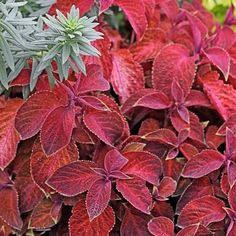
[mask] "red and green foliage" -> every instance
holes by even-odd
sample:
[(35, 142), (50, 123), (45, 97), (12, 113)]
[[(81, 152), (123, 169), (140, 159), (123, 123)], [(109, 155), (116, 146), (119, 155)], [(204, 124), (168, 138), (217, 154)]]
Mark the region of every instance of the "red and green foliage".
[[(63, 13), (69, 12), (73, 4), (80, 9), (81, 15), (97, 8), (99, 26), (95, 29), (103, 33), (103, 38), (92, 43), (101, 53), (100, 57), (83, 55), (87, 74), (69, 71), (68, 80), (59, 80), (59, 69), (52, 63), (54, 76), (57, 82), (53, 89), (49, 85), (46, 71), (41, 73), (34, 89), (27, 100), (22, 99), (21, 88), (30, 84), (30, 67), (24, 68), (15, 80), (11, 82), (9, 91), (0, 97), (0, 235), (22, 235), (85, 236), (98, 235), (146, 236), (150, 235), (163, 236), (236, 236), (236, 230), (236, 35), (232, 27), (236, 23), (230, 8), (223, 24), (219, 24), (210, 13), (203, 8), (200, 0), (178, 2), (174, 0), (62, 0), (57, 0), (48, 11), (53, 16), (58, 8)], [(111, 25), (112, 11), (123, 15), (123, 26), (117, 31)]]

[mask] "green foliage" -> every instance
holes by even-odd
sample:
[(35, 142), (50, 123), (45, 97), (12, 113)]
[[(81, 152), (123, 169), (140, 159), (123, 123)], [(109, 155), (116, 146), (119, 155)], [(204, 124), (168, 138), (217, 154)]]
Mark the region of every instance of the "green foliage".
[[(81, 55), (96, 56), (100, 55), (99, 51), (90, 43), (101, 38), (102, 34), (94, 30), (98, 23), (94, 23), (95, 17), (88, 18), (87, 16), (79, 18), (79, 10), (73, 6), (70, 12), (65, 16), (58, 10), (56, 17), (50, 15), (35, 17), (25, 17), (20, 13), (19, 8), (26, 6), (26, 2), (16, 2), (13, 0), (9, 0), (4, 3), (0, 3), (0, 77), (1, 87), (8, 89), (9, 82), (16, 78), (22, 69), (29, 66), (27, 62), (32, 61), (32, 69), (30, 81), (30, 91), (34, 89), (39, 75), (45, 70), (48, 74), (49, 82), (52, 87), (55, 82), (52, 70), (52, 62), (56, 62), (60, 79), (63, 80), (67, 78), (70, 67), (76, 72), (82, 71), (85, 75), (86, 71)], [(34, 5), (30, 6), (33, 10)]]

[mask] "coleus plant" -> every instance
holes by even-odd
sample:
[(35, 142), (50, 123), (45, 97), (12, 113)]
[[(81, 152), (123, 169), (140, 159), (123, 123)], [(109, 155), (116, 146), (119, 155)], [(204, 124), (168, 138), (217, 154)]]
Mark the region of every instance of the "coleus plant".
[(1, 85), (0, 108), (0, 235), (100, 235), (117, 235), (198, 236), (203, 235), (232, 236), (236, 234), (236, 206), (235, 202), (236, 186), (236, 102), (236, 58), (235, 54), (236, 38), (233, 26), (235, 21), (233, 4), (229, 9), (222, 24), (216, 21), (211, 13), (204, 9), (200, 0), (178, 2), (174, 0), (82, 0), (32, 1), (24, 2), (9, 0), (0, 3), (0, 77)]

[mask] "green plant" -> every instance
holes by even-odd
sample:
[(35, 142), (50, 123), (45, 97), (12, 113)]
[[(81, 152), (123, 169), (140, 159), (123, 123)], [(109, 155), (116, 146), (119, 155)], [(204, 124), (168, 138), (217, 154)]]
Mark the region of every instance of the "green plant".
[[(94, 22), (96, 17), (88, 18), (86, 15), (80, 18), (78, 9), (74, 5), (66, 16), (59, 11), (55, 17), (49, 15), (37, 17), (25, 17), (19, 12), (19, 7), (25, 6), (26, 2), (16, 2), (13, 0), (9, 0), (4, 3), (0, 3), (0, 81), (2, 86), (7, 90), (10, 81), (14, 80), (23, 68), (31, 66), (32, 61), (32, 70), (30, 80), (30, 90), (32, 91), (36, 85), (38, 77), (45, 69), (48, 75), (50, 85), (53, 86), (55, 82), (52, 66), (52, 62), (56, 62), (59, 76), (61, 81), (68, 78), (68, 72), (70, 68), (76, 72), (82, 71), (85, 75), (86, 71), (81, 55), (88, 55), (99, 56), (99, 51), (90, 43), (101, 38), (102, 34), (93, 29), (99, 24)], [(43, 24), (45, 23), (47, 27)]]

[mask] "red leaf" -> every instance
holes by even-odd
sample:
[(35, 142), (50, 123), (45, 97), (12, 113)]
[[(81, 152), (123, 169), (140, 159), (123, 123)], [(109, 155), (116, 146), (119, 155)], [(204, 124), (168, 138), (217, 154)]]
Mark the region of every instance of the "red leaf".
[(210, 100), (212, 104), (222, 117), (226, 120), (234, 113), (236, 113), (236, 92), (234, 88), (229, 84), (224, 84), (222, 80), (208, 80), (210, 81), (203, 80), (203, 88), (205, 92)]
[(52, 200), (46, 198), (40, 202), (33, 211), (31, 215), (29, 224), (29, 228), (36, 229), (46, 229), (51, 227), (58, 223), (59, 220), (61, 215), (61, 208), (62, 204), (57, 202), (52, 202)]
[(142, 97), (136, 101), (136, 102), (133, 106), (133, 107), (137, 106), (141, 106), (153, 109), (165, 109), (170, 107), (171, 106), (171, 102), (167, 96), (164, 93), (160, 92), (152, 92), (154, 93), (147, 94)]
[(193, 224), (202, 224), (203, 226), (207, 226), (211, 223), (216, 222), (218, 222), (224, 219), (226, 215), (224, 209), (223, 211), (224, 203), (224, 202), (212, 196), (204, 196), (204, 197), (197, 199), (193, 200), (186, 205), (181, 212), (178, 219), (178, 223), (177, 223), (180, 228), (183, 228)]
[(109, 206), (104, 210), (102, 214), (95, 218), (94, 220), (90, 221), (87, 212), (84, 201), (82, 198), (73, 209), (72, 211), (72, 215), (70, 218), (69, 222), (69, 226), (70, 236), (76, 236), (80, 235), (89, 236), (94, 235), (94, 232), (96, 232), (96, 236), (101, 236), (108, 235), (109, 233), (112, 229), (114, 227), (115, 221), (114, 213), (111, 207)]
[(80, 78), (78, 79), (80, 80), (78, 88), (77, 87), (76, 92), (80, 94), (89, 92), (94, 91), (104, 91), (109, 90), (110, 86), (108, 82), (104, 79), (102, 71), (100, 66), (99, 65), (91, 64), (92, 65), (88, 65), (86, 69), (87, 73), (86, 76), (82, 74)]
[(144, 120), (141, 125), (139, 129), (139, 136), (144, 136), (149, 133), (153, 132), (153, 130), (157, 130), (160, 129), (160, 122), (157, 120), (151, 118), (147, 118), (149, 119)]
[(162, 173), (162, 164), (160, 159), (156, 156), (150, 153), (146, 152), (127, 152), (123, 154), (128, 160), (128, 163), (122, 168), (122, 172), (123, 172), (129, 175), (129, 174), (134, 175), (146, 181), (155, 185), (159, 183), (160, 176)]
[(113, 149), (107, 153), (105, 157), (104, 164), (105, 170), (109, 172), (110, 174), (112, 171), (119, 170), (129, 161), (120, 153), (120, 152), (115, 149)]
[(164, 177), (161, 181), (159, 186), (158, 187), (158, 197), (160, 197), (164, 199), (165, 199), (170, 196), (175, 192), (177, 186), (177, 182), (173, 179), (172, 178), (167, 176), (168, 177)]
[(119, 49), (119, 50), (112, 52), (113, 58), (113, 67), (111, 76), (110, 80), (114, 90), (119, 96), (121, 100), (122, 103), (131, 95), (137, 91), (138, 90), (144, 88), (144, 76), (142, 67), (133, 59), (132, 55), (129, 50), (125, 49)]
[[(72, 163), (71, 163), (60, 168), (48, 179), (47, 184), (54, 189), (59, 193), (65, 196), (75, 196), (88, 190), (92, 185), (98, 178), (98, 176), (91, 168), (97, 167), (95, 166), (97, 165), (93, 162), (87, 161), (77, 161)], [(67, 176), (67, 178), (64, 177)]]
[(150, 213), (150, 209), (152, 201), (152, 198), (148, 188), (147, 187), (145, 181), (137, 177), (132, 178), (134, 179), (124, 180), (117, 180), (116, 183), (116, 187), (118, 191), (122, 194), (124, 198), (136, 208), (141, 211), (148, 214)]
[(203, 150), (202, 152), (194, 156), (188, 161), (183, 170), (182, 175), (182, 176), (192, 178), (199, 178), (208, 174), (220, 168), (221, 167), (225, 160), (225, 156), (224, 156), (220, 153), (218, 151), (212, 150)]
[(99, 14), (100, 14), (107, 10), (112, 4), (114, 0), (100, 0), (99, 3), (100, 3)]
[(72, 133), (72, 131), (75, 126), (75, 111), (74, 107), (66, 107), (60, 106), (52, 111), (47, 117), (42, 127), (41, 134), (40, 132), (42, 147), (43, 149), (47, 155), (51, 155), (55, 153), (63, 148), (69, 144), (71, 139)]
[(51, 189), (45, 183), (48, 178), (58, 169), (74, 161), (78, 160), (78, 155), (79, 157), (78, 151), (76, 147), (73, 143), (70, 144), (66, 147), (54, 154), (49, 157), (46, 156), (41, 147), (39, 140), (36, 140), (33, 149), (31, 157), (31, 161), (30, 165), (31, 169), (32, 177), (37, 185), (46, 192), (50, 192)]
[(177, 203), (176, 209), (176, 213), (179, 214), (186, 204), (192, 200), (200, 198), (207, 195), (213, 195), (213, 187), (208, 177), (202, 177), (202, 178), (195, 180), (186, 188), (179, 199)]
[[(28, 212), (34, 209), (35, 206), (43, 199), (44, 195), (43, 193), (33, 180), (30, 171), (30, 153), (26, 155), (24, 153), (20, 154), (18, 154), (16, 160), (15, 158), (14, 165), (18, 160), (20, 163), (19, 167), (16, 166), (14, 169), (14, 172), (17, 172), (15, 182), (15, 186), (18, 192), (19, 196), (19, 204), (20, 212), (23, 213)], [(25, 149), (27, 147), (25, 146), (21, 147)], [(31, 153), (31, 145), (29, 149)]]
[(236, 198), (235, 200), (236, 192), (236, 182), (234, 182), (234, 184), (230, 189), (228, 193), (228, 199), (231, 209), (234, 209), (232, 210), (236, 211)]
[(148, 228), (151, 233), (156, 236), (174, 236), (174, 225), (172, 221), (168, 218), (164, 217), (155, 217), (157, 218), (153, 218), (148, 224)]
[(154, 88), (158, 89), (167, 95), (167, 96), (171, 94), (171, 85), (173, 80), (177, 81), (183, 90), (185, 97), (189, 92), (192, 85), (195, 72), (195, 67), (194, 58), (190, 56), (187, 48), (182, 45), (178, 44), (169, 44), (163, 48), (157, 56), (154, 61), (153, 70), (153, 75), (152, 79)]
[(114, 0), (114, 4), (119, 6), (123, 10), (127, 17), (136, 34), (138, 39), (142, 36), (147, 26), (147, 20), (145, 14), (145, 6), (142, 0), (133, 0), (132, 2), (129, 0)]
[(159, 4), (161, 8), (161, 9), (168, 17), (169, 18), (173, 20), (176, 18), (179, 12), (179, 6), (177, 1), (175, 0), (155, 0), (157, 4)]
[(167, 40), (166, 33), (161, 29), (157, 28), (148, 28), (144, 33), (142, 37), (136, 44), (132, 45), (131, 44), (130, 50), (135, 60), (136, 61), (140, 63), (144, 62), (148, 60), (154, 59), (158, 53), (162, 48), (168, 42)]
[(43, 124), (43, 123), (50, 112), (60, 105), (60, 104), (55, 94), (51, 92), (47, 91), (43, 91), (38, 93), (34, 93), (21, 107), (18, 111), (16, 116), (15, 125), (15, 126), (17, 130), (20, 134), (22, 139), (24, 140), (34, 136), (34, 135), (38, 133), (41, 128)]
[(158, 129), (158, 130), (148, 133), (144, 136), (141, 137), (144, 139), (150, 141), (155, 141), (160, 142), (166, 144), (167, 144), (174, 147), (178, 145), (178, 141), (175, 133), (169, 129)]
[(3, 169), (8, 166), (10, 162), (14, 159), (16, 153), (17, 147), (17, 146), (20, 140), (19, 134), (16, 132), (15, 127), (15, 118), (17, 111), (22, 103), (22, 101), (20, 100), (8, 100), (10, 101), (6, 101), (6, 103), (4, 107), (0, 108), (0, 161), (0, 169)]
[(188, 226), (180, 231), (178, 233), (176, 236), (213, 236), (214, 234), (212, 233), (204, 226), (197, 224), (198, 225), (194, 225)]
[(91, 221), (103, 213), (103, 212), (107, 207), (111, 197), (111, 182), (110, 180), (100, 179), (95, 182), (92, 185), (87, 194), (86, 199), (86, 206), (88, 213), (90, 221)]
[(201, 106), (211, 108), (212, 105), (211, 104), (209, 100), (206, 95), (202, 92), (197, 90), (192, 89), (186, 99), (185, 103), (184, 103), (186, 107), (193, 106)]
[(88, 110), (88, 108), (84, 115), (83, 119), (85, 124), (89, 130), (105, 143), (109, 145), (113, 145), (114, 143), (119, 141), (119, 140), (122, 136), (125, 128), (125, 124), (122, 117), (116, 112), (107, 112), (95, 110)]
[(130, 235), (141, 236), (151, 236), (151, 234), (149, 233), (147, 225), (149, 220), (150, 220), (150, 216), (142, 213), (133, 209), (126, 208), (125, 214), (123, 219), (122, 222), (120, 232), (122, 236)]
[(94, 0), (56, 0), (56, 3), (52, 5), (50, 9), (48, 14), (53, 15), (57, 14), (56, 13), (56, 9), (60, 10), (63, 14), (69, 13), (72, 6), (73, 5), (79, 9), (80, 16), (84, 15), (92, 6), (94, 4)]
[(230, 130), (235, 131), (236, 131), (236, 114), (232, 114), (234, 115), (230, 116), (218, 130), (217, 133), (217, 135), (226, 135), (226, 128), (228, 127)]
[(18, 207), (18, 194), (15, 188), (16, 187), (5, 186), (7, 187), (4, 187), (0, 188), (0, 218), (10, 226), (14, 228), (19, 230), (22, 228), (23, 224)]
[(216, 47), (212, 47), (203, 51), (206, 56), (213, 64), (214, 65), (222, 72), (224, 76), (226, 81), (227, 81), (229, 75), (230, 65), (230, 57), (227, 51), (222, 48)]

